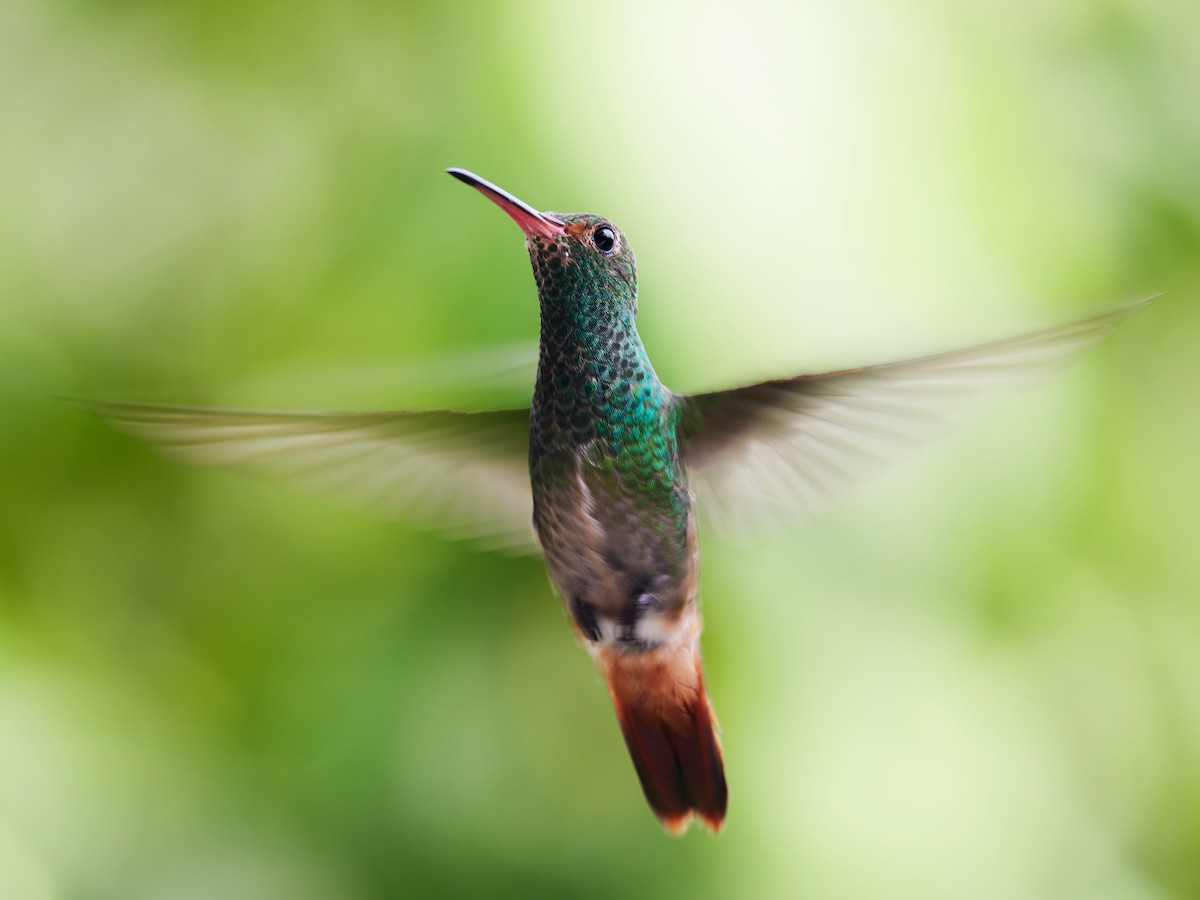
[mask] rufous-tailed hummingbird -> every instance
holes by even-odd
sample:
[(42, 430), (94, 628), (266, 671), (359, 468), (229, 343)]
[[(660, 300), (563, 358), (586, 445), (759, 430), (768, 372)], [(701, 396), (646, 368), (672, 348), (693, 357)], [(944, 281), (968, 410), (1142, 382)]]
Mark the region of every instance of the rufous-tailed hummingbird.
[(496, 535), (534, 535), (575, 630), (607, 681), (619, 723), (648, 803), (669, 831), (682, 833), (694, 815), (715, 831), (726, 817), (727, 789), (715, 718), (705, 690), (699, 644), (697, 503), (719, 514), (748, 507), (808, 510), (918, 436), (948, 399), (982, 388), (1022, 382), (1096, 344), (1146, 301), (1065, 325), (965, 349), (899, 362), (779, 379), (706, 394), (678, 395), (659, 382), (636, 328), (637, 278), (633, 252), (623, 232), (601, 215), (543, 213), (468, 171), (452, 168), (448, 173), (483, 193), (515, 220), (525, 234), (540, 301), (540, 351), (531, 406), (483, 412), (395, 411), (360, 413), (270, 412), (84, 402), (115, 425), (191, 464), (238, 466), (281, 474), (367, 504), (430, 514), (445, 524)]

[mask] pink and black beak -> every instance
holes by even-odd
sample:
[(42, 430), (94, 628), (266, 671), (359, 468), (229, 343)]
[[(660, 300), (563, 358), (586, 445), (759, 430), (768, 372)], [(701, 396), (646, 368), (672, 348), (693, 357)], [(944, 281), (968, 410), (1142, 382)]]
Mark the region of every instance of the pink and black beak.
[(446, 171), (459, 180), (475, 188), (503, 209), (521, 228), (527, 236), (552, 240), (567, 233), (564, 223), (552, 215), (538, 211), (506, 191), (470, 172), (460, 168), (450, 168)]

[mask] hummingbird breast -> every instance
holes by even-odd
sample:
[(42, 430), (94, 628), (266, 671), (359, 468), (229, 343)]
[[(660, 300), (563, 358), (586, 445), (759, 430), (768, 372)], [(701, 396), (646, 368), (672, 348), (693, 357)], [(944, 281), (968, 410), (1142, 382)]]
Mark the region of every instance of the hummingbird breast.
[(564, 599), (577, 631), (591, 645), (637, 651), (693, 639), (698, 630), (694, 608), (698, 550), (691, 500), (675, 434), (673, 397), (646, 367), (607, 363), (585, 364), (573, 373), (541, 365), (531, 416), (530, 464), (535, 527), (553, 583)]

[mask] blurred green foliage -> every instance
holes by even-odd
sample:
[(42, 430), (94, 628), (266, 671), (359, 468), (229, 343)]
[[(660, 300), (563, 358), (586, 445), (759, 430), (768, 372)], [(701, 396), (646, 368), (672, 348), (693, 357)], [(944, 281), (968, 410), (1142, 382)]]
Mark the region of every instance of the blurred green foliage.
[[(10, 0), (0, 12), (0, 891), (6, 900), (559, 896), (1191, 899), (1200, 896), (1200, 578), (1197, 547), (1200, 236), (1200, 9), (1192, 0), (847, 4), (493, 4)], [(705, 534), (706, 650), (711, 690), (724, 730), (732, 797), (727, 832), (669, 840), (645, 810), (604, 691), (572, 639), (538, 561), (489, 555), (238, 476), (179, 469), (50, 396), (56, 394), (302, 408), (523, 402), (528, 382), (498, 363), (536, 335), (537, 311), (519, 232), (492, 207), (440, 171), (466, 165), (543, 208), (611, 214), (640, 253), (643, 335), (665, 381), (680, 391), (908, 355), (1085, 314), (1159, 289), (1170, 292), (1050, 389), (981, 408), (952, 438), (805, 526), (734, 538)]]

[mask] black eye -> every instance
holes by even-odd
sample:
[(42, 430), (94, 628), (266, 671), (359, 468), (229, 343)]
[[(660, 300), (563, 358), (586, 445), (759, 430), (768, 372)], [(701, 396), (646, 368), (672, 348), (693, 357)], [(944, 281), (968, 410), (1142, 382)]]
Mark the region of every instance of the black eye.
[(613, 252), (617, 243), (617, 238), (614, 230), (611, 226), (605, 225), (600, 225), (594, 229), (592, 235), (594, 244), (599, 251), (605, 254), (609, 254)]

